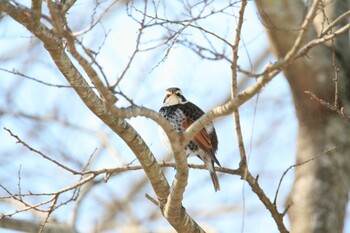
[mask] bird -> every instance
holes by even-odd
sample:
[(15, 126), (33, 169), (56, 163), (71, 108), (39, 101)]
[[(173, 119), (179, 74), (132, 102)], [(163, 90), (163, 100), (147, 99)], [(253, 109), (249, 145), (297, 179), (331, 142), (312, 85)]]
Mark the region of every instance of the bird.
[[(203, 115), (204, 115), (204, 111), (194, 104), (186, 99), (179, 88), (175, 87), (171, 87), (165, 90), (165, 97), (163, 101), (163, 105), (159, 111), (160, 115), (164, 117), (171, 125), (174, 130), (179, 133), (184, 132), (189, 126)], [(215, 191), (220, 191), (220, 185), (215, 168), (214, 163), (221, 167), (219, 162), (215, 155), (218, 148), (218, 141), (216, 132), (213, 124), (211, 121), (208, 125), (201, 129), (185, 147), (185, 153), (187, 157), (195, 155), (203, 161), (210, 174)], [(160, 133), (162, 141), (166, 148), (171, 152), (171, 146), (168, 138), (163, 129), (161, 129)]]

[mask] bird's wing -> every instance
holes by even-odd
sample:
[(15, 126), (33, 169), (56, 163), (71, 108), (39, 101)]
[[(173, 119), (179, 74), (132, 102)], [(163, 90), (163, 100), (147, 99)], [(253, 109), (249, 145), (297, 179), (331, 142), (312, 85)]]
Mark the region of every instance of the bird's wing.
[[(213, 149), (212, 147), (210, 138), (205, 128), (202, 128), (194, 137), (192, 141), (199, 147), (206, 152), (210, 154), (213, 154)], [(187, 118), (183, 123), (184, 130), (185, 129), (187, 129), (194, 121), (193, 119), (189, 118)]]
[[(197, 120), (203, 115), (204, 115), (204, 111), (194, 104), (190, 102), (187, 102), (187, 103), (181, 106), (181, 111), (186, 115), (186, 119), (183, 123), (184, 130), (185, 129), (187, 129), (191, 124)], [(215, 153), (209, 133), (206, 129), (207, 128), (203, 128), (195, 135), (192, 141), (201, 149), (208, 153), (209, 154), (214, 156)]]

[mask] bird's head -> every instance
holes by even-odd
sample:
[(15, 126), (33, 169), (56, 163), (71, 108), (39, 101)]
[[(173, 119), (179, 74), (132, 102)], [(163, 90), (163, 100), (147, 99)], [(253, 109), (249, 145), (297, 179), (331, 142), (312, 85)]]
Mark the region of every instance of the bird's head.
[(166, 90), (165, 97), (163, 102), (163, 106), (171, 106), (179, 104), (184, 104), (187, 102), (186, 98), (182, 95), (182, 91), (179, 88), (175, 87), (171, 87), (173, 88), (169, 88)]

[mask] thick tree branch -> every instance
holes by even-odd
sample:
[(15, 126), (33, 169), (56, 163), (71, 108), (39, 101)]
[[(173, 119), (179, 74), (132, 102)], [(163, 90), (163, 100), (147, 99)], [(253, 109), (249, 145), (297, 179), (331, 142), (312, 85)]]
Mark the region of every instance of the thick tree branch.
[[(179, 219), (174, 220), (170, 217), (169, 222), (179, 231), (183, 230), (185, 225), (189, 229), (200, 229), (200, 227), (192, 220), (183, 207), (179, 209), (182, 199), (182, 194), (186, 185), (188, 173), (187, 161), (177, 159), (177, 166), (179, 166), (173, 188), (176, 191), (171, 193), (169, 201), (170, 187), (160, 167), (146, 144), (134, 129), (126, 122), (122, 119), (118, 113), (123, 112), (123, 110), (118, 110), (113, 104), (109, 97), (110, 94), (94, 71), (89, 65), (84, 58), (79, 55), (76, 51), (73, 42), (64, 30), (61, 24), (54, 26), (59, 33), (59, 37), (42, 24), (34, 24), (32, 19), (33, 17), (32, 12), (24, 7), (15, 7), (5, 0), (0, 0), (0, 9), (5, 12), (18, 22), (22, 24), (38, 38), (43, 42), (45, 47), (50, 54), (55, 63), (58, 68), (75, 90), (85, 104), (94, 113), (125, 141), (137, 157), (150, 181), (161, 205), (169, 202), (169, 206), (176, 209), (176, 213), (180, 213)], [(99, 98), (92, 90), (66, 54), (60, 36), (67, 36), (68, 46), (73, 55), (80, 63), (94, 83), (102, 96), (104, 97), (104, 101)], [(160, 118), (159, 114), (152, 113), (151, 115), (158, 119), (162, 119), (164, 128), (169, 132), (170, 125), (164, 118)], [(182, 151), (176, 158), (185, 158)], [(56, 24), (62, 22), (62, 19), (56, 21)], [(170, 138), (175, 137), (170, 132)], [(171, 215), (167, 212), (166, 217)], [(181, 142), (182, 150), (184, 144)], [(179, 178), (179, 183), (176, 182)], [(53, 5), (51, 8), (53, 12)]]
[[(4, 218), (0, 219), (0, 227), (3, 228), (10, 229), (18, 231), (27, 232), (39, 232), (41, 228), (41, 223), (32, 221), (28, 221), (20, 219), (8, 218)], [(42, 233), (77, 233), (77, 231), (70, 226), (62, 224), (54, 223), (46, 223)]]
[(32, 19), (32, 12), (24, 7), (16, 7), (12, 5), (7, 1), (1, 0), (0, 3), (0, 9), (5, 12), (17, 21), (23, 25), (43, 42), (45, 47), (50, 54), (57, 66), (68, 81), (74, 88), (83, 101), (90, 109), (128, 144), (138, 158), (153, 186), (160, 200), (166, 200), (169, 192), (169, 186), (160, 168), (156, 162), (154, 157), (146, 144), (133, 128), (126, 122), (107, 111), (101, 99), (95, 94), (75, 67), (65, 52), (61, 40), (47, 28), (43, 24), (34, 25)]

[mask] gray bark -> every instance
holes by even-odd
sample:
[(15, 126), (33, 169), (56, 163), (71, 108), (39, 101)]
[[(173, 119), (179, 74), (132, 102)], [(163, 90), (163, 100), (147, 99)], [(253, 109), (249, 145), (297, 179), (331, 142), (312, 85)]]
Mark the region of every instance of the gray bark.
[[(315, 47), (303, 58), (299, 59), (283, 71), (289, 83), (293, 95), (296, 112), (299, 123), (299, 128), (297, 148), (297, 164), (319, 155), (316, 159), (303, 165), (296, 167), (294, 184), (287, 204), (293, 203), (288, 212), (291, 223), (291, 232), (295, 233), (326, 232), (343, 232), (344, 219), (348, 196), (350, 176), (350, 125), (346, 122), (336, 113), (328, 109), (315, 100), (311, 100), (309, 95), (304, 93), (309, 90), (319, 98), (333, 104), (335, 97), (334, 69), (332, 58), (332, 48), (329, 43)], [(302, 1), (270, 1), (256, 0), (257, 7), (270, 39), (270, 43), (276, 57), (283, 56), (291, 48), (298, 33), (306, 11), (306, 7)], [(338, 96), (339, 104), (344, 107), (345, 111), (349, 112), (349, 87), (349, 58), (349, 37), (346, 32), (335, 40), (336, 65), (340, 70), (338, 77), (339, 92)], [(320, 8), (325, 7), (325, 12), (330, 22), (349, 9), (349, 3), (341, 0), (329, 5), (321, 1)], [(309, 29), (304, 43), (317, 38), (317, 31), (322, 30), (323, 14), (320, 9), (314, 23), (315, 27)], [(344, 26), (349, 21), (343, 21)], [(336, 149), (330, 151), (331, 147)]]

